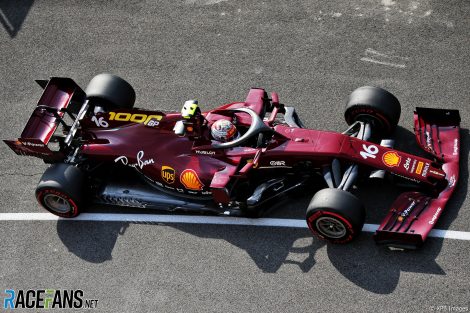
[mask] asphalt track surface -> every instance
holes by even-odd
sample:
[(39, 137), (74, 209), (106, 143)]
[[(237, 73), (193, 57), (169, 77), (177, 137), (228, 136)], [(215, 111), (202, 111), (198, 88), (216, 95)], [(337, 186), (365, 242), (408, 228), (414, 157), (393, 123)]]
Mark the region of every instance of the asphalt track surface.
[[(412, 133), (412, 113), (415, 106), (441, 107), (459, 109), (462, 117), (461, 176), (456, 192), (435, 228), (470, 233), (470, 203), (468, 195), (470, 96), (470, 2), (465, 0), (299, 1), (179, 0), (171, 1), (68, 1), (0, 0), (0, 104), (0, 139), (17, 137), (42, 91), (32, 80), (58, 76), (71, 77), (83, 87), (97, 73), (112, 72), (128, 80), (137, 91), (137, 107), (179, 110), (184, 100), (197, 98), (205, 109), (228, 102), (243, 100), (249, 88), (255, 86), (278, 92), (283, 103), (295, 106), (307, 127), (344, 131), (343, 106), (348, 94), (357, 87), (371, 84), (387, 88), (401, 100), (403, 110), (397, 135), (399, 148), (417, 151)], [(346, 246), (331, 246), (312, 238), (307, 229), (299, 228), (129, 222), (60, 221), (0, 221), (0, 289), (83, 289), (86, 298), (99, 300), (97, 312), (315, 312), (322, 311), (441, 312), (470, 310), (470, 241), (438, 238), (430, 238), (421, 250), (408, 252), (392, 251), (374, 244), (370, 233), (364, 233), (353, 243)], [(4, 145), (0, 145), (0, 213), (43, 212), (34, 199), (33, 190), (45, 166), (40, 160), (16, 156)], [(378, 224), (400, 189), (385, 184), (361, 187), (359, 193), (368, 208), (367, 223)], [(269, 217), (302, 219), (309, 199), (305, 196), (274, 208)], [(132, 210), (93, 208), (88, 212), (134, 213)]]

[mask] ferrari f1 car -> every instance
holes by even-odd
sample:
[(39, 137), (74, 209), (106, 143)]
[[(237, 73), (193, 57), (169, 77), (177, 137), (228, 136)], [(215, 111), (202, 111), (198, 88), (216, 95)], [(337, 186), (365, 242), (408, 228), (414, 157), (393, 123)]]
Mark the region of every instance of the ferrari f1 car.
[[(414, 115), (414, 126), (417, 142), (428, 154), (427, 158), (394, 149), (392, 136), (399, 120), (401, 109), (397, 98), (384, 89), (369, 86), (356, 89), (349, 97), (344, 115), (349, 127), (342, 133), (309, 129), (304, 127), (293, 107), (282, 105), (274, 91), (269, 97), (264, 89), (252, 88), (244, 102), (234, 102), (203, 113), (193, 102), (180, 113), (134, 109), (135, 92), (127, 82), (115, 75), (101, 74), (92, 79), (84, 92), (72, 79), (54, 77), (49, 80), (37, 81), (45, 90), (18, 140), (4, 140), (16, 154), (38, 157), (51, 164), (40, 180), (36, 190), (37, 200), (45, 209), (61, 217), (75, 217), (88, 204), (103, 204), (213, 214), (256, 216), (268, 202), (287, 196), (298, 187), (308, 185), (313, 176), (320, 176), (326, 188), (316, 191), (306, 211), (307, 225), (316, 236), (334, 243), (348, 243), (360, 233), (365, 219), (365, 206), (350, 191), (359, 179), (382, 178), (389, 174), (408, 180), (413, 188), (397, 198), (374, 236), (378, 243), (404, 248), (415, 248), (422, 244), (437, 221), (456, 186), (459, 173), (459, 114), (458, 110), (417, 108)], [(209, 126), (222, 118), (235, 124), (240, 134), (236, 139), (228, 142), (213, 141)]]

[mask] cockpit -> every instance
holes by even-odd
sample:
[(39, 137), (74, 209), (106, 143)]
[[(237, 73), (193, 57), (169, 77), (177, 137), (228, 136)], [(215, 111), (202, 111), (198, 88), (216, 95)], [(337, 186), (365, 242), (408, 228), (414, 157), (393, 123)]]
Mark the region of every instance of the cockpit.
[[(250, 108), (236, 108), (234, 109), (220, 110), (212, 111), (209, 115), (221, 117), (215, 120), (211, 118), (207, 119), (203, 114), (198, 114), (196, 109), (194, 115), (177, 122), (174, 128), (175, 135), (186, 136), (192, 137), (202, 143), (205, 142), (212, 149), (224, 149), (242, 146), (262, 145), (266, 141), (265, 138), (273, 134), (274, 130), (263, 122), (259, 115)], [(233, 130), (237, 133), (225, 136), (225, 138), (218, 137), (214, 132), (214, 125), (223, 124), (222, 126), (233, 126), (233, 129), (227, 129), (227, 133)], [(247, 124), (247, 118), (243, 116), (243, 123), (239, 117), (241, 114), (249, 116), (249, 121)]]
[[(233, 148), (241, 146), (255, 148), (261, 148), (266, 146), (276, 133), (278, 138), (283, 136), (275, 132), (274, 127), (280, 113), (284, 115), (283, 123), (293, 127), (303, 127), (295, 112), (292, 107), (285, 107), (279, 103), (277, 94), (273, 93), (270, 100), (263, 89), (250, 89), (246, 102), (229, 104), (208, 112), (203, 113), (200, 109), (197, 100), (189, 100), (185, 102), (181, 111), (182, 119), (176, 123), (173, 130), (179, 136), (185, 136), (195, 141), (195, 146), (199, 149), (213, 150)], [(268, 117), (264, 116), (269, 113)]]

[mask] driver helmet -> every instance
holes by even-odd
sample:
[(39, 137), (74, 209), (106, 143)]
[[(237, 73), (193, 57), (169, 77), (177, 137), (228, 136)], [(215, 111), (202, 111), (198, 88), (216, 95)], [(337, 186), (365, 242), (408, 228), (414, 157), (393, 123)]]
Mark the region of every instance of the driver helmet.
[(185, 119), (189, 119), (196, 115), (198, 113), (200, 113), (200, 109), (198, 106), (198, 101), (196, 100), (189, 100), (185, 102), (181, 111), (182, 117)]
[(238, 138), (239, 135), (236, 126), (231, 122), (227, 120), (218, 120), (212, 124), (211, 129), (211, 134), (214, 140), (222, 142), (228, 142)]

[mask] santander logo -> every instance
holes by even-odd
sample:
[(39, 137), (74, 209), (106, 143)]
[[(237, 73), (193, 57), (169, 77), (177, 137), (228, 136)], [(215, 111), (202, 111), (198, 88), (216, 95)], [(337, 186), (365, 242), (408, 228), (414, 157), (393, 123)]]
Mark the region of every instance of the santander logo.
[(430, 225), (433, 225), (437, 219), (441, 210), (442, 210), (441, 207), (439, 207), (434, 214), (432, 218), (429, 222)]

